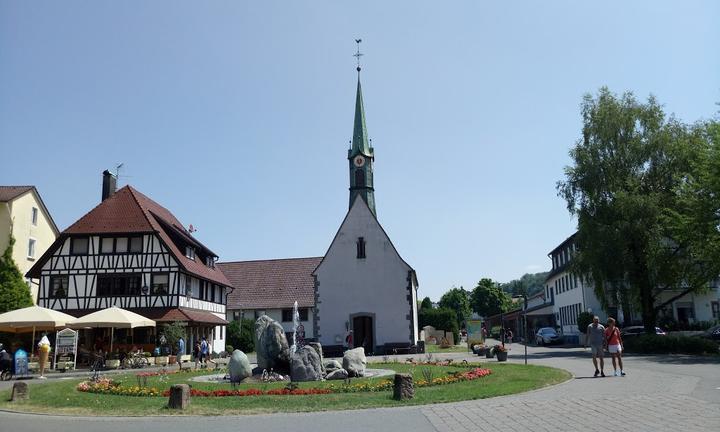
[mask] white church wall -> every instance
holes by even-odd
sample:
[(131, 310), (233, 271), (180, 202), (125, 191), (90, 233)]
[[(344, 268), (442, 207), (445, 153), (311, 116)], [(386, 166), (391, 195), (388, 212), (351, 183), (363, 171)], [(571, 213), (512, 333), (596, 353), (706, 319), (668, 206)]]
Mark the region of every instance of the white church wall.
[[(411, 304), (415, 304), (415, 294), (408, 300), (408, 274), (410, 270), (397, 253), (377, 221), (361, 199), (357, 199), (353, 205), (323, 261), (316, 272), (318, 283), (318, 310), (319, 340), (324, 345), (341, 345), (346, 333), (346, 326), (352, 326), (351, 314), (368, 313), (374, 315), (375, 346), (391, 343), (407, 343), (417, 340), (417, 328), (410, 330), (416, 311), (411, 311)], [(357, 258), (357, 241), (359, 237), (364, 237), (366, 258)], [(355, 346), (359, 345), (362, 341), (355, 341)]]

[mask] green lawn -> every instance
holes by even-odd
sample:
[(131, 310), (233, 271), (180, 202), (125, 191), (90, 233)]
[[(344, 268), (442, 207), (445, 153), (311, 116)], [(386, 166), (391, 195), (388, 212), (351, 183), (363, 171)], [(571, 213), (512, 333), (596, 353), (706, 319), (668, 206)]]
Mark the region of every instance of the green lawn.
[[(481, 365), (492, 370), (492, 375), (477, 380), (424, 388), (416, 388), (415, 398), (405, 402), (394, 401), (390, 392), (345, 393), (305, 396), (256, 396), (242, 397), (192, 398), (191, 407), (182, 414), (216, 415), (337, 410), (410, 405), (457, 401), (492, 397), (522, 392), (562, 382), (570, 378), (570, 374), (562, 370), (539, 366), (529, 366), (489, 362)], [(165, 408), (167, 397), (139, 397), (106, 395), (78, 392), (75, 387), (80, 380), (63, 380), (30, 386), (30, 400), (17, 403), (9, 403), (10, 390), (0, 392), (0, 408), (21, 411), (61, 414), (104, 415), (158, 415), (176, 413)], [(415, 380), (422, 379), (422, 368), (431, 368), (435, 377), (463, 370), (457, 367), (431, 366), (416, 366), (400, 363), (373, 364), (373, 368), (384, 368), (413, 373)], [(171, 375), (161, 382), (157, 377), (148, 378), (148, 385), (164, 389), (175, 383), (186, 383), (189, 378), (200, 373)], [(230, 385), (191, 382), (192, 387), (207, 390), (218, 389), (231, 389)], [(283, 382), (268, 384), (239, 385), (239, 389), (254, 387), (265, 390), (284, 386)], [(339, 385), (342, 381), (301, 383), (299, 388), (322, 387), (332, 384)], [(134, 374), (113, 377), (127, 386), (137, 385)], [(372, 379), (352, 379), (353, 383), (362, 381), (385, 380), (389, 377)]]

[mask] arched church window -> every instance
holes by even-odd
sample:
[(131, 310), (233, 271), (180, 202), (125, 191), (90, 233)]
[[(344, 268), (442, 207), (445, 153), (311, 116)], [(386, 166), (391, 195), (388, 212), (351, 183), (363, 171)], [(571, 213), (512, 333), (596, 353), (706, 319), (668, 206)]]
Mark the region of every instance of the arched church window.
[(355, 170), (355, 185), (356, 187), (365, 186), (365, 173), (363, 169), (359, 168)]

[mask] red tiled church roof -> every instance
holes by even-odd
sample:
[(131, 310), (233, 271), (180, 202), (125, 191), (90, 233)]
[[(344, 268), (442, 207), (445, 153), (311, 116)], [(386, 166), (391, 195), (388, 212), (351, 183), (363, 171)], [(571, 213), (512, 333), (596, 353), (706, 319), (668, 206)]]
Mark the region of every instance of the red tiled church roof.
[(313, 257), (311, 258), (299, 258), (217, 263), (217, 265), (225, 274), (234, 288), (233, 292), (229, 294), (227, 304), (228, 310), (237, 309), (290, 308), (297, 299), (299, 307), (314, 307), (314, 281), (312, 273), (323, 257)]

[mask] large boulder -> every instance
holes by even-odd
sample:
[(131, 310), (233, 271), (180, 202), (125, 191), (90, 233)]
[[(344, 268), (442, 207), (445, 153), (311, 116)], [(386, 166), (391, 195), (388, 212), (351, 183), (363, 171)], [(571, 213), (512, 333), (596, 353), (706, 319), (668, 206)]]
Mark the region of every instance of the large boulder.
[(363, 347), (356, 348), (346, 351), (343, 357), (342, 368), (346, 370), (350, 377), (362, 377), (365, 375), (366, 359)]
[(262, 315), (255, 323), (255, 331), (257, 362), (260, 369), (266, 369), (287, 370), (289, 366), (290, 356), (290, 351), (284, 330), (280, 324), (266, 315)]
[(290, 367), (291, 377), (292, 381), (296, 382), (301, 381), (317, 381), (322, 380), (323, 376), (322, 365), (321, 359), (314, 348), (310, 346), (305, 346), (300, 349), (291, 355)]
[(348, 378), (348, 372), (344, 369), (340, 368), (328, 373), (326, 377), (326, 380), (343, 380)]
[(228, 364), (228, 372), (231, 382), (239, 382), (252, 375), (252, 369), (247, 355), (243, 351), (235, 349), (232, 354)]
[(329, 360), (328, 362), (324, 364), (324, 369), (325, 367), (326, 372), (330, 373), (331, 372), (340, 369), (342, 369), (342, 364), (336, 360)]
[(311, 347), (315, 350), (318, 355), (320, 359), (320, 366), (323, 373), (324, 374), (325, 373), (324, 360), (322, 352), (322, 345), (318, 342), (310, 342), (306, 345)]

